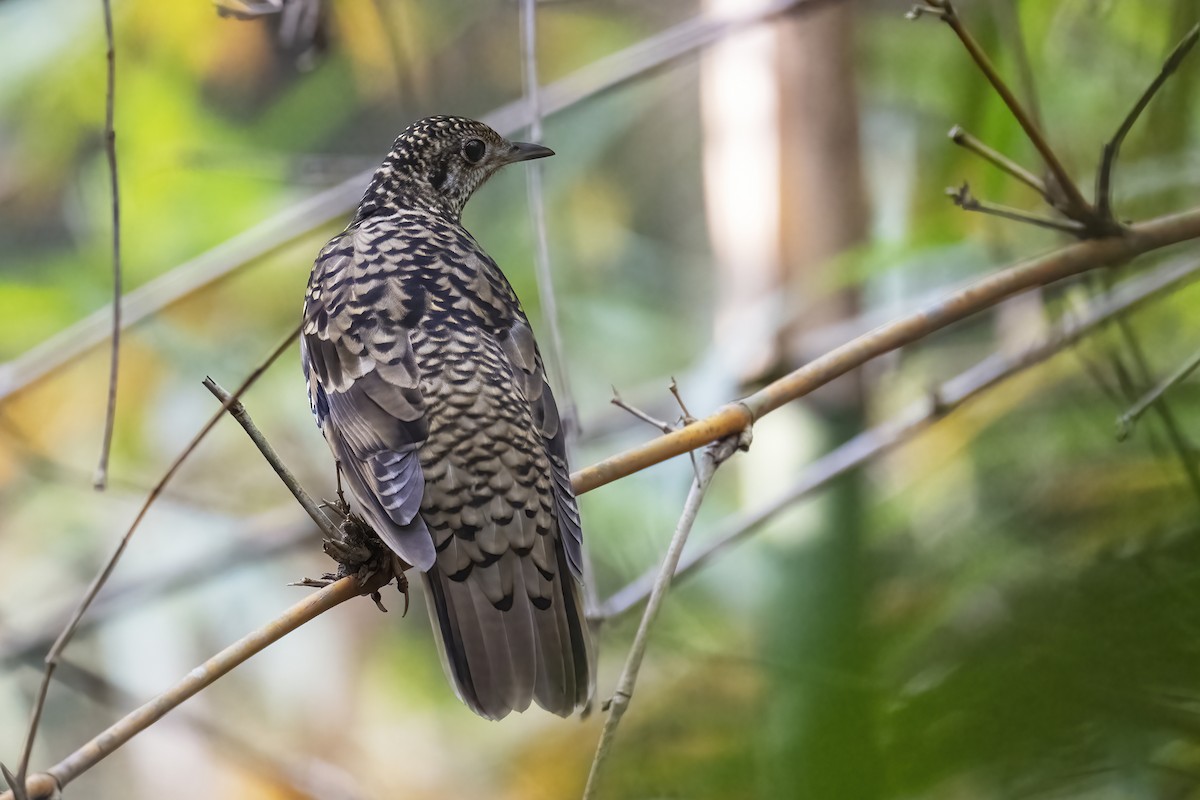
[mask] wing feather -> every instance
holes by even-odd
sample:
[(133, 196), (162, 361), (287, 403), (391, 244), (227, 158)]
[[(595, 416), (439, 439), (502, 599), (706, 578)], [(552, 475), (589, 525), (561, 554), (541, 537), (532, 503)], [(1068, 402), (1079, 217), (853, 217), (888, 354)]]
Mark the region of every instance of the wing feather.
[(423, 571), (433, 565), (436, 556), (431, 535), (419, 512), (425, 484), (417, 452), (430, 433), (420, 386), (420, 372), (404, 320), (412, 317), (414, 299), (406, 297), (388, 277), (387, 256), (371, 246), (361, 231), (351, 230), (333, 240), (317, 259), (307, 293), (301, 354), (314, 414), (339, 462), (362, 513), (383, 540), (404, 560)]

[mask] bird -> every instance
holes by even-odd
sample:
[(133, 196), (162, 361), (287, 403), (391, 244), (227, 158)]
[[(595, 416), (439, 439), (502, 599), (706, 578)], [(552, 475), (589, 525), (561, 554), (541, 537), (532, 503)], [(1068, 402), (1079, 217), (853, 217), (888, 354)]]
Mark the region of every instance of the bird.
[(405, 127), (373, 176), (350, 223), (318, 253), (305, 293), (300, 353), (311, 409), (362, 517), (395, 555), (420, 573), (443, 667), (458, 697), (479, 716), (497, 721), (532, 704), (565, 718), (588, 707), (594, 688), (593, 647), (584, 613), (581, 518), (569, 476), (564, 429), (529, 321), (513, 288), (495, 262), (462, 225), (462, 209), (475, 191), (502, 166), (554, 155), (545, 145), (509, 141), (485, 124), (462, 116), (431, 116)]

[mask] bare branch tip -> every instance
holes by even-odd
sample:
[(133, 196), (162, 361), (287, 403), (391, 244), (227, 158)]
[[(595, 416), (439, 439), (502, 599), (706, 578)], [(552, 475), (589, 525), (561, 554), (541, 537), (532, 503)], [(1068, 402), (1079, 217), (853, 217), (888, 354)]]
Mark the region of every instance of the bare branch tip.
[(26, 794), (24, 783), (17, 778), (9, 769), (6, 765), (0, 762), (0, 770), (12, 793), (15, 800), (28, 800), (27, 792)]
[(972, 194), (968, 183), (964, 182), (960, 187), (948, 187), (944, 190), (944, 194), (951, 199), (956, 206), (965, 210), (974, 210), (978, 208), (978, 201)]
[(1200, 39), (1200, 21), (1186, 33), (1164, 64), (1163, 69), (1163, 73), (1169, 73), (1175, 71)]

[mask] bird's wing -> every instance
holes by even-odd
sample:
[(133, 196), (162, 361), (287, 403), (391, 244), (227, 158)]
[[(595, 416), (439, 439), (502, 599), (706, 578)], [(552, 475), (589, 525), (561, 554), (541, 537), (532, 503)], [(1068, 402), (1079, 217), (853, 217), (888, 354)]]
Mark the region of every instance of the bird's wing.
[(565, 445), (565, 430), (545, 374), (544, 366), (531, 329), (523, 315), (518, 315), (502, 340), (505, 351), (514, 368), (514, 375), (523, 380), (523, 393), (529, 405), (534, 423), (543, 439), (551, 468), (555, 504), (563, 546), (570, 570), (577, 579), (582, 581), (582, 535), (581, 520), (575, 495), (571, 485)]
[(417, 452), (429, 429), (419, 385), (420, 377), (406, 322), (419, 316), (424, 297), (407, 295), (400, 280), (388, 280), (399, 271), (399, 255), (388, 247), (389, 233), (374, 226), (353, 227), (332, 241), (318, 256), (306, 294), (305, 319), (302, 335), (302, 360), (314, 413), (368, 522), (395, 553), (421, 571), (431, 567), (436, 557), (433, 542), (419, 511), (424, 491), (424, 480)]

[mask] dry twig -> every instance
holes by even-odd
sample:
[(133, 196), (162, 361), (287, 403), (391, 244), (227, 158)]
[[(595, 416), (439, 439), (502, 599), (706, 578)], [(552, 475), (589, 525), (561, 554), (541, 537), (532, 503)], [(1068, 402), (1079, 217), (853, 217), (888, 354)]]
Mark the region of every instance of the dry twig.
[(649, 632), (672, 581), (683, 548), (693, 526), (701, 504), (717, 468), (738, 449), (746, 449), (749, 445), (750, 428), (746, 427), (740, 434), (710, 445), (699, 458), (695, 477), (680, 518), (657, 576), (616, 688), (607, 708), (609, 715), (605, 722), (583, 795), (584, 800), (588, 800), (594, 796), (598, 782), (598, 775), (611, 750), (617, 728), (631, 700), (648, 642)]
[[(999, 76), (990, 61), (962, 22), (950, 0), (925, 0), (912, 8), (909, 17), (915, 19), (926, 13), (937, 16), (951, 27), (981, 71), (1009, 109), (1043, 160), (1054, 182), (1047, 185), (1010, 160), (973, 138), (956, 125), (950, 132), (950, 138), (1037, 191), (1070, 221), (1064, 223), (975, 200), (964, 185), (961, 190), (947, 192), (963, 210), (979, 211), (1068, 233), (1081, 238), (1093, 238), (1124, 235), (1125, 229), (1113, 215), (1111, 176), (1123, 140), (1153, 97), (1200, 39), (1200, 23), (1192, 28), (1167, 58), (1159, 72), (1128, 113), (1112, 139), (1103, 146), (1097, 179), (1095, 208), (1087, 202), (1042, 133), (1035, 114), (1027, 111)], [(1020, 56), (1024, 58), (1023, 43), (1019, 42)], [(1030, 94), (1032, 100), (1032, 82), (1028, 81)]]
[(974, 153), (1004, 172), (1038, 192), (1048, 203), (1052, 203), (1047, 187), (1041, 179), (1014, 161), (988, 146), (958, 125), (954, 125), (947, 134), (952, 142)]
[(966, 211), (978, 212), (1082, 237), (1086, 230), (1084, 224), (1071, 220), (1061, 220), (1037, 215), (1001, 205), (978, 200), (971, 192), (968, 184), (964, 182), (959, 188), (949, 188), (944, 191), (958, 207)]
[[(303, 762), (293, 756), (281, 757), (250, 738), (230, 730), (222, 721), (184, 707), (164, 719), (168, 724), (173, 721), (204, 739), (206, 744), (214, 742), (229, 760), (239, 764), (256, 777), (287, 788), (291, 792), (317, 800), (357, 800), (364, 795), (349, 776), (328, 762), (309, 754), (302, 755)], [(93, 670), (64, 658), (55, 677), (60, 683), (107, 707), (121, 708), (137, 705), (139, 700), (133, 693)], [(332, 780), (322, 780), (327, 775)]]
[(1112, 218), (1112, 187), (1111, 178), (1123, 141), (1150, 101), (1169, 77), (1173, 74), (1200, 38), (1200, 23), (1192, 27), (1165, 61), (1158, 74), (1135, 103), (1110, 141), (1105, 144), (1102, 149), (1100, 168), (1097, 174), (1096, 194), (1097, 210), (1103, 217)]
[[(94, 487), (101, 490), (106, 488), (108, 479), (108, 465), (115, 423), (121, 329), (122, 271), (120, 257), (120, 209), (118, 176), (114, 121), (115, 77), (115, 53), (113, 24), (110, 0), (102, 0), (107, 42), (107, 70), (105, 144), (111, 184), (113, 300), (112, 315), (110, 369), (104, 431), (101, 451), (93, 482)], [(20, 777), (24, 777), (24, 768), (28, 765), (22, 764)]]
[(1142, 396), (1125, 412), (1117, 418), (1118, 440), (1124, 440), (1131, 434), (1135, 425), (1148, 408), (1160, 399), (1165, 393), (1185, 379), (1200, 366), (1200, 350), (1177, 368), (1174, 372)]

